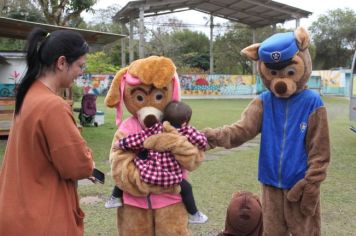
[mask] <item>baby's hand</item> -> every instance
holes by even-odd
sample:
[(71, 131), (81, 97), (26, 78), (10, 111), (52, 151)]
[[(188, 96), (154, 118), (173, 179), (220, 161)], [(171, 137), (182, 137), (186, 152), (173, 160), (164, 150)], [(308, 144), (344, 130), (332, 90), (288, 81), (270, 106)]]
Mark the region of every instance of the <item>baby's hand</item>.
[(116, 151), (120, 149), (120, 148), (116, 146), (115, 146), (111, 148), (113, 149), (111, 150)]
[(117, 140), (112, 148), (113, 151), (117, 151), (117, 150), (121, 149), (119, 145), (119, 139), (118, 142)]

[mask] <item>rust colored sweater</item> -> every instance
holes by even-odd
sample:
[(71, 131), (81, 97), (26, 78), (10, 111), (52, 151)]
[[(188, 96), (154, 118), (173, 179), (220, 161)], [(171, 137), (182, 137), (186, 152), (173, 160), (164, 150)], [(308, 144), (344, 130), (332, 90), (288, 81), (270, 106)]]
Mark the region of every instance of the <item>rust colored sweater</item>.
[(30, 236), (34, 235), (39, 236), (70, 236), (83, 235), (83, 221), (84, 215), (79, 206), (76, 184), (77, 180), (90, 177), (93, 169), (93, 161), (91, 151), (86, 145), (77, 128), (70, 108), (61, 97), (56, 95), (40, 82), (36, 81), (31, 87), (25, 97), (20, 113), (15, 117), (8, 140), (0, 175), (0, 235), (13, 236), (25, 235)]

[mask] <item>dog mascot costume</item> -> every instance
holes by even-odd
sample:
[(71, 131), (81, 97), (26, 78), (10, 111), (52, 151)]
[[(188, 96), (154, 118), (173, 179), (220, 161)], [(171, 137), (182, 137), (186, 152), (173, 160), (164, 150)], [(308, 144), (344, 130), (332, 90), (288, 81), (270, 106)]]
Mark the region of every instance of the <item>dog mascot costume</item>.
[[(112, 175), (116, 183), (124, 192), (123, 198), (124, 206), (118, 209), (117, 218), (119, 235), (124, 236), (190, 236), (191, 233), (188, 228), (188, 215), (179, 193), (181, 187), (163, 188), (147, 184), (141, 181), (139, 172), (133, 161), (135, 156), (134, 152), (111, 148), (110, 158)], [(145, 127), (149, 127), (161, 120), (163, 110), (170, 101), (180, 99), (179, 83), (175, 66), (169, 58), (154, 56), (137, 60), (131, 63), (128, 67), (124, 68), (117, 73), (113, 80), (105, 100), (106, 105), (117, 109), (116, 123), (119, 127), (114, 137), (112, 147), (117, 140), (127, 135), (139, 132)], [(171, 151), (184, 169), (191, 171), (198, 167), (204, 158), (203, 154), (183, 136), (179, 135), (174, 128), (166, 126), (165, 132), (149, 137), (144, 144), (145, 148), (161, 151)], [(132, 116), (121, 123), (122, 111), (124, 106)]]
[(326, 177), (326, 171), (330, 161), (330, 151), (328, 127), (326, 110), (320, 97), (316, 92), (306, 89), (306, 85), (312, 70), (310, 54), (308, 50), (309, 42), (309, 34), (302, 28), (298, 28), (293, 32), (275, 34), (260, 44), (254, 44), (242, 50), (241, 54), (257, 62), (257, 68), (265, 86), (269, 90), (262, 93), (250, 103), (243, 113), (239, 121), (231, 125), (214, 129), (208, 128), (204, 130), (211, 148), (218, 146), (229, 148), (236, 147), (253, 138), (261, 132), (261, 137), (258, 178), (262, 185), (262, 202), (264, 235), (275, 236), (295, 235), (302, 236), (320, 235), (320, 184)]

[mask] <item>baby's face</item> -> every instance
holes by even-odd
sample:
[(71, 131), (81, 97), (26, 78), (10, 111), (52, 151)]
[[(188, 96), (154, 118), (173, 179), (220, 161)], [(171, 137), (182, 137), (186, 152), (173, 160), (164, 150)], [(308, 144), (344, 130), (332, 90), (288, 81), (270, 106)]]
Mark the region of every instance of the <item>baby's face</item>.
[(187, 126), (188, 124), (188, 122), (183, 122), (181, 125), (181, 127)]

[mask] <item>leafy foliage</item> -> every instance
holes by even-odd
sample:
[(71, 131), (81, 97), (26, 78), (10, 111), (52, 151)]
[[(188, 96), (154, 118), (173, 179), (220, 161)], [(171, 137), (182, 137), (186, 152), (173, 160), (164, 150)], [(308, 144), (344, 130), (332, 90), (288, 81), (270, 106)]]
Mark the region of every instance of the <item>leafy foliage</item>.
[(207, 36), (201, 32), (195, 32), (188, 29), (184, 29), (179, 31), (173, 32), (171, 36), (171, 41), (175, 47), (173, 52), (174, 54), (173, 58), (177, 65), (180, 66), (186, 65), (192, 68), (198, 68), (205, 71), (209, 69), (210, 64), (209, 59), (209, 40)]
[(313, 41), (316, 47), (316, 51), (315, 60), (313, 61), (314, 69), (328, 69), (338, 67), (350, 67), (353, 53), (356, 49), (356, 15), (355, 11), (345, 8), (347, 9), (339, 9), (328, 11), (326, 15), (321, 15), (316, 21), (312, 23), (310, 30), (312, 34)]
[(80, 18), (80, 14), (84, 11), (88, 11), (93, 10), (92, 7), (98, 0), (62, 0), (58, 1), (50, 0), (51, 1), (45, 0), (36, 0), (40, 7), (46, 19), (49, 24), (65, 26), (69, 26), (71, 21), (75, 22), (74, 26), (78, 25), (81, 21), (77, 19)]
[(108, 74), (117, 72), (120, 68), (117, 66), (115, 66), (110, 63), (110, 59), (103, 51), (99, 51), (97, 52), (88, 54), (86, 64), (87, 64), (86, 73)]
[(83, 95), (83, 89), (80, 87), (75, 84), (77, 83), (74, 83), (71, 88), (73, 100), (75, 102), (79, 102), (81, 99)]
[[(230, 30), (223, 35), (216, 38), (214, 45), (215, 70), (217, 73), (234, 74), (247, 74), (252, 73), (252, 62), (248, 60), (240, 55), (240, 51), (244, 48), (252, 43), (252, 29), (244, 25), (237, 23), (231, 25)], [(257, 29), (256, 36), (256, 42), (260, 42), (274, 33), (272, 27), (265, 27), (263, 28)], [(281, 32), (285, 29), (277, 28), (277, 32)]]

